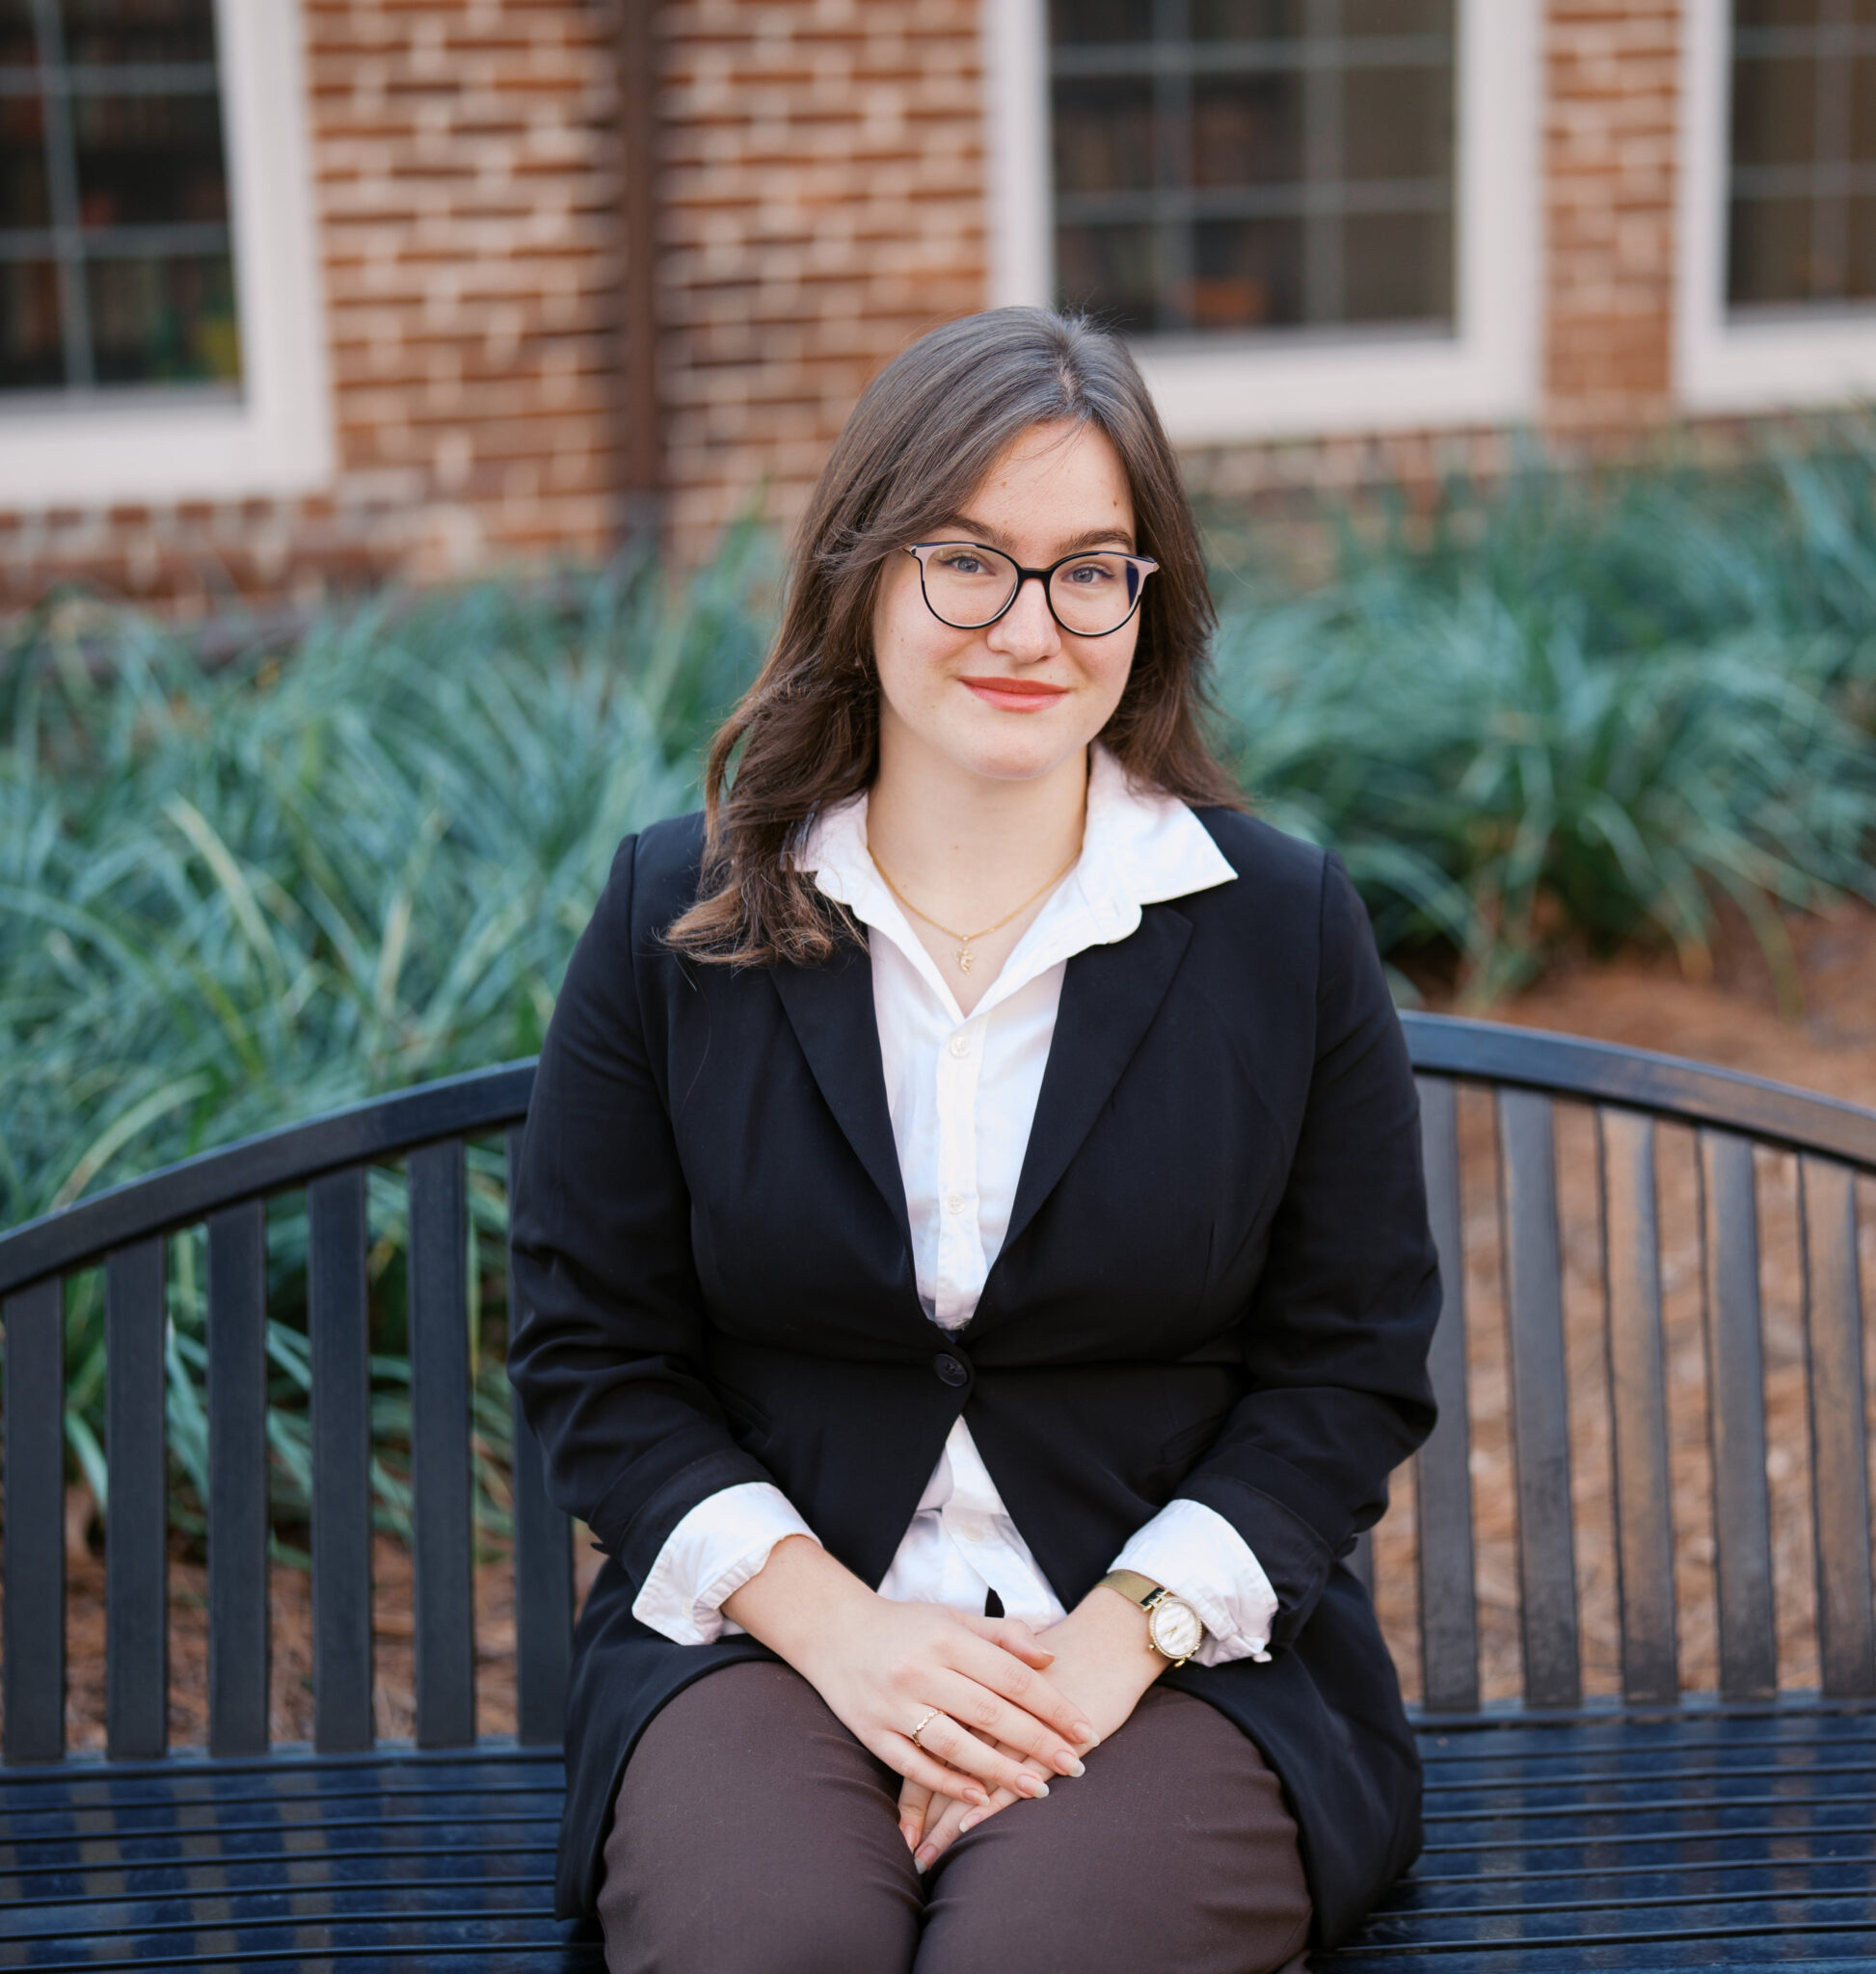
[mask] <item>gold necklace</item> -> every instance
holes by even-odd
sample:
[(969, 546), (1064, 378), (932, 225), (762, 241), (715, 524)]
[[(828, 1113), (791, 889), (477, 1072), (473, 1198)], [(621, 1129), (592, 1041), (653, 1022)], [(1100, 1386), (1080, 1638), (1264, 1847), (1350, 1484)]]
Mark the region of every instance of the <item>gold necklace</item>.
[(974, 941), (986, 937), (1008, 923), (1065, 877), (1079, 860), (1080, 850), (1055, 874), (1015, 908), (992, 924), (974, 932), (966, 933), (945, 925), (921, 909), (908, 898), (874, 853), (869, 839), (867, 847), (876, 868), (898, 902), (914, 915), (959, 944), (953, 950), (960, 972), (968, 974), (975, 958), (970, 948)]

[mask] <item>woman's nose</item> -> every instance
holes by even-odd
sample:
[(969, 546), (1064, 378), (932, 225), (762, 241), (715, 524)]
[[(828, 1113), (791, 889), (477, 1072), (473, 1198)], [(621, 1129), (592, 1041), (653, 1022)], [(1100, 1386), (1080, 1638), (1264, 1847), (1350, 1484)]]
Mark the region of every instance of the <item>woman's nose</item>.
[(991, 647), (1015, 657), (1039, 657), (1053, 654), (1059, 647), (1059, 631), (1049, 606), (1045, 584), (1040, 577), (1025, 576), (1020, 580), (1017, 594), (1005, 613), (991, 627)]

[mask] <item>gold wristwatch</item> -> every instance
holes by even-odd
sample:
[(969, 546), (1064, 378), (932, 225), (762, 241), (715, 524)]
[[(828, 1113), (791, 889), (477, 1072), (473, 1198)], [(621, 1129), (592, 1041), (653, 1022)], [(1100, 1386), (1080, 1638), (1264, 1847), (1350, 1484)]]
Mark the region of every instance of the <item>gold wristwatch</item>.
[(1186, 1601), (1139, 1572), (1119, 1568), (1104, 1576), (1099, 1582), (1139, 1607), (1146, 1614), (1149, 1646), (1175, 1667), (1185, 1663), (1203, 1641), (1203, 1624), (1194, 1609)]

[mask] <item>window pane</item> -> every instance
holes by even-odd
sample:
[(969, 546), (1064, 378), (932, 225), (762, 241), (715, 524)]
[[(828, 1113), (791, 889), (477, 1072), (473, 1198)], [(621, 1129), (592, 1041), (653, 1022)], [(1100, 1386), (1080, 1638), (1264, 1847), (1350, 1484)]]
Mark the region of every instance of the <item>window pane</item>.
[(1050, 0), (1051, 40), (1056, 45), (1152, 40), (1153, 0)]
[(1304, 32), (1304, 0), (1190, 0), (1190, 35), (1194, 41), (1238, 40), (1276, 40), (1300, 38)]
[(50, 260), (0, 262), (0, 390), (26, 390), (60, 388), (66, 382), (60, 317), (57, 269)]
[(1193, 91), (1193, 177), (1195, 184), (1206, 187), (1261, 185), (1300, 180), (1302, 175), (1302, 79), (1291, 71), (1197, 84)]
[(1809, 56), (1795, 59), (1741, 59), (1734, 64), (1732, 146), (1734, 165), (1769, 165), (1810, 162), (1814, 154), (1817, 130), (1817, 62)]
[(1449, 34), (1453, 31), (1453, 0), (1342, 0), (1342, 31), (1345, 36), (1357, 37)]
[(213, 62), (215, 55), (213, 0), (61, 0), (67, 59), (73, 67), (112, 64)]
[(1876, 300), (1876, 197), (1863, 197), (1850, 200), (1848, 257), (1848, 293), (1850, 298), (1861, 301)]
[[(1451, 320), (1455, 140), (1453, 0), (1184, 0), (1184, 5), (1059, 2), (1053, 7), (1059, 298), (1138, 326), (1201, 333), (1398, 319), (1440, 323)], [(1117, 36), (1133, 37), (1138, 45), (1111, 52)], [(1354, 264), (1370, 252), (1380, 256), (1372, 270)]]
[(1876, 160), (1876, 53), (1853, 63), (1850, 144), (1852, 157), (1866, 164)]
[(1808, 26), (1816, 24), (1819, 18), (1819, 0), (1735, 0), (1735, 24), (1740, 28), (1761, 27)]
[(1448, 307), (1453, 282), (1451, 216), (1447, 213), (1355, 215), (1348, 220), (1345, 273), (1347, 319), (1352, 322), (1416, 322), (1440, 315)]
[(82, 224), (89, 228), (131, 225), (226, 221), (228, 211), (219, 103), (213, 94), (80, 96), (72, 102)]
[(1736, 306), (1809, 300), (1814, 294), (1810, 201), (1801, 199), (1767, 199), (1732, 201), (1728, 298)]
[(1158, 327), (1158, 304), (1163, 285), (1157, 275), (1155, 230), (1147, 226), (1062, 226), (1058, 230), (1058, 272), (1060, 296), (1068, 307), (1086, 307), (1116, 328), (1132, 333), (1147, 333)]
[(0, 0), (0, 67), (34, 67), (37, 62), (37, 41), (32, 18), (31, 0)]
[(1874, 0), (1735, 0), (1728, 291), (1729, 303), (1742, 307), (1871, 300), (1865, 207), (1876, 167), (1876, 11)]
[(97, 260), (87, 269), (96, 379), (101, 384), (203, 383), (235, 381), (240, 369), (230, 260), (225, 254)]
[(1195, 262), (1191, 290), (1190, 316), (1193, 328), (1203, 330), (1245, 330), (1299, 324), (1302, 319), (1303, 226), (1300, 221), (1287, 219), (1202, 223), (1194, 228)]
[(1344, 172), (1350, 179), (1443, 178), (1451, 173), (1453, 147), (1452, 71), (1444, 67), (1351, 68), (1344, 74)]
[(36, 96), (0, 96), (0, 227), (14, 228), (44, 228), (51, 225), (46, 184), (43, 122), (40, 99)]
[(1055, 84), (1054, 140), (1056, 187), (1060, 191), (1071, 193), (1152, 188), (1154, 181), (1154, 119), (1151, 82), (1135, 80), (1071, 79)]
[(215, 0), (0, 0), (0, 66), (18, 55), (39, 74), (40, 48), (34, 23), (41, 5), (56, 13), (59, 30), (42, 51), (59, 62), (51, 81), (67, 113), (43, 121), (38, 93), (0, 93), (0, 226), (29, 236), (13, 246), (37, 252), (36, 228), (46, 234), (44, 257), (16, 269), (0, 291), (0, 390), (232, 383), (240, 365), (215, 42)]

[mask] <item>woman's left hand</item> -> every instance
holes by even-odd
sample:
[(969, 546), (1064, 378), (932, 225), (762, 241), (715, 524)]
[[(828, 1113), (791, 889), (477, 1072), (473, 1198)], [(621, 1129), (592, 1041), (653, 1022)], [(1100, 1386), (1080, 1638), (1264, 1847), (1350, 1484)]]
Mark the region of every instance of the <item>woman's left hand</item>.
[[(1094, 1739), (1076, 1749), (1083, 1756), (1121, 1727), (1167, 1663), (1148, 1642), (1143, 1613), (1115, 1592), (1097, 1587), (1072, 1614), (1038, 1636), (1056, 1655), (1048, 1675), (1062, 1693), (1077, 1703), (1097, 1731)], [(975, 1806), (905, 1782), (900, 1792), (898, 1821), (921, 1871), (929, 1869), (959, 1833), (1022, 1799), (1006, 1788), (993, 1792), (987, 1806)], [(1051, 1786), (1073, 1788), (1076, 1784), (1031, 1759), (1027, 1764)], [(1004, 1748), (999, 1751), (1021, 1758), (1017, 1750)]]

